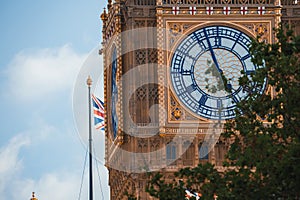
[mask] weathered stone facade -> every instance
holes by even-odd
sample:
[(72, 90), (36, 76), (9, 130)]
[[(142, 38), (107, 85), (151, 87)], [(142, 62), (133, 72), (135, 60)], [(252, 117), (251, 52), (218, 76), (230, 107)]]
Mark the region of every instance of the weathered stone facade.
[[(118, 200), (127, 199), (123, 192), (131, 193), (141, 199), (152, 199), (145, 191), (147, 177), (144, 172), (158, 170), (173, 179), (172, 173), (180, 168), (188, 166), (192, 167), (204, 162), (214, 163), (218, 169), (222, 171), (222, 163), (226, 150), (229, 146), (229, 141), (217, 137), (218, 128), (214, 126), (215, 122), (200, 117), (190, 112), (179, 102), (171, 88), (168, 76), (168, 69), (172, 55), (172, 51), (180, 41), (182, 36), (208, 24), (223, 24), (234, 27), (245, 32), (252, 37), (260, 36), (262, 40), (272, 43), (275, 39), (272, 29), (278, 26), (280, 22), (293, 26), (296, 33), (300, 35), (300, 1), (294, 0), (158, 0), (117, 0), (113, 2), (109, 0), (107, 8), (102, 14), (103, 27), (102, 32), (103, 48), (100, 52), (103, 56), (105, 70), (104, 75), (106, 118), (106, 165), (109, 171), (109, 182), (111, 190), (111, 200)], [(112, 123), (112, 110), (117, 111), (117, 122)], [(204, 149), (200, 147), (208, 141), (215, 141)], [(202, 156), (203, 151), (209, 151), (208, 155)], [(111, 82), (115, 82), (116, 86), (114, 90)], [(117, 58), (112, 58), (115, 50)], [(116, 69), (113, 74), (113, 64)]]

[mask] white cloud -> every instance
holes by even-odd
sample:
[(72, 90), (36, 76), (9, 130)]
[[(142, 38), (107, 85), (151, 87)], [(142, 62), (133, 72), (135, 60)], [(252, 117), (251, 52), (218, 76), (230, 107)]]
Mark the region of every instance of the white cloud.
[[(36, 197), (41, 200), (61, 200), (78, 199), (79, 194), (80, 190), (81, 180), (80, 174), (78, 174), (67, 172), (55, 172), (57, 173), (46, 174), (37, 181), (29, 180), (24, 180), (15, 185), (15, 187), (18, 191), (13, 196), (12, 200), (27, 199), (31, 191), (36, 191)], [(88, 193), (88, 177), (86, 172), (80, 197), (83, 200), (87, 199)], [(94, 198), (99, 200), (103, 198), (100, 191), (99, 185), (95, 184), (96, 180), (94, 183)], [(104, 200), (109, 199), (108, 193), (110, 192), (106, 191), (104, 193)], [(107, 186), (105, 189), (108, 190)]]
[(1, 193), (5, 190), (6, 184), (9, 180), (11, 180), (22, 167), (22, 161), (18, 157), (19, 152), (22, 147), (26, 145), (29, 145), (30, 141), (29, 138), (23, 135), (18, 135), (13, 138), (7, 145), (7, 146), (0, 149), (0, 191)]
[[(20, 134), (12, 138), (8, 144), (0, 149), (0, 193), (1, 199), (9, 199), (13, 200), (30, 199), (31, 193), (34, 190), (38, 199), (49, 200), (55, 199), (55, 200), (78, 199), (82, 173), (82, 165), (84, 158), (78, 163), (69, 163), (67, 168), (63, 169), (54, 169), (50, 172), (45, 172), (35, 179), (23, 173), (26, 167), (26, 163), (20, 157), (20, 152), (26, 147), (27, 150), (34, 146), (35, 138), (30, 139), (30, 134), (24, 133), (25, 134)], [(104, 192), (104, 199), (109, 199), (109, 194), (107, 182), (107, 171), (103, 166), (99, 166), (100, 175)], [(87, 199), (88, 191), (88, 171), (86, 167), (84, 181), (81, 195), (81, 199)], [(102, 199), (99, 184), (97, 177), (97, 172), (94, 167), (94, 181), (95, 199)], [(46, 138), (39, 138), (38, 140)]]
[[(81, 183), (80, 182), (81, 178), (79, 174), (72, 173), (68, 172), (58, 172), (46, 174), (37, 181), (30, 179), (25, 179), (16, 181), (10, 186), (15, 188), (12, 194), (10, 199), (15, 200), (25, 199), (29, 199), (32, 191), (36, 192), (36, 197), (41, 200), (61, 200), (78, 199), (80, 188)], [(95, 180), (94, 185), (94, 199), (102, 199), (105, 200), (109, 199), (109, 192), (106, 186), (103, 192), (104, 199), (102, 197), (101, 191), (99, 186)], [(80, 196), (82, 200), (88, 199), (88, 177), (86, 173), (84, 180), (83, 185)], [(5, 191), (1, 197), (8, 197)], [(9, 198), (2, 198), (7, 199)]]
[(9, 65), (7, 69), (9, 91), (16, 97), (20, 98), (23, 100), (38, 100), (47, 98), (60, 92), (64, 92), (71, 89), (77, 74), (80, 68), (87, 56), (87, 54), (78, 54), (72, 49), (70, 45), (66, 45), (55, 49), (43, 49), (32, 51), (23, 51), (17, 54)]
[(6, 148), (2, 148), (1, 151), (0, 156), (0, 160), (4, 162), (0, 162), (0, 173), (1, 175), (4, 174), (17, 167), (18, 169), (17, 156), (21, 147), (22, 147), (29, 144), (30, 141), (28, 137), (19, 135), (15, 137), (8, 143), (8, 144)]
[(27, 179), (23, 179), (13, 182), (11, 186), (14, 186), (15, 192), (12, 192), (12, 200), (25, 199), (29, 199), (32, 191), (36, 191), (36, 198), (45, 200), (49, 199), (49, 200), (53, 199), (57, 200), (76, 199), (78, 195), (77, 191), (79, 186), (79, 178), (74, 174), (68, 173), (51, 173), (43, 175), (39, 180)]

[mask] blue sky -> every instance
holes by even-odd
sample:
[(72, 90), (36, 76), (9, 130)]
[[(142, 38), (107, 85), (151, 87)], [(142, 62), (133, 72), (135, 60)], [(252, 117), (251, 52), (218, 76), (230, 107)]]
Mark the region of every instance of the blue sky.
[[(87, 102), (85, 79), (89, 73), (95, 81), (92, 90), (98, 96), (103, 96), (103, 88), (101, 87), (102, 67), (101, 57), (96, 54), (101, 42), (101, 23), (99, 17), (106, 3), (102, 0), (16, 0), (3, 0), (0, 4), (0, 23), (1, 29), (0, 36), (1, 40), (0, 51), (0, 96), (1, 100), (0, 109), (1, 113), (0, 166), (0, 193), (1, 199), (10, 199), (14, 200), (29, 199), (33, 190), (40, 200), (51, 199), (62, 200), (78, 198), (86, 149), (87, 112), (86, 108)], [(108, 199), (107, 172), (103, 164), (103, 153), (104, 149), (103, 134), (94, 130), (94, 143), (104, 194), (104, 199)], [(97, 172), (95, 168), (95, 198), (102, 199)], [(87, 171), (86, 169), (81, 199), (87, 199), (88, 193)]]

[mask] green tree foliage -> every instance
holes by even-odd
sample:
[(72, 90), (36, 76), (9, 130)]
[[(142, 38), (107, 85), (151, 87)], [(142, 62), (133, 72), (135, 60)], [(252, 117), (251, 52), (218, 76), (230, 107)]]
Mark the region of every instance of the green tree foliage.
[[(251, 92), (249, 97), (239, 103), (236, 110), (237, 116), (234, 120), (227, 122), (223, 136), (231, 139), (232, 143), (227, 155), (224, 172), (219, 172), (210, 164), (200, 165), (195, 168), (185, 168), (175, 173), (176, 177), (183, 180), (179, 182), (166, 181), (161, 174), (150, 174), (151, 179), (148, 186), (147, 191), (151, 196), (164, 200), (184, 199), (184, 189), (189, 188), (202, 193), (202, 199), (212, 199), (214, 192), (218, 195), (220, 199), (235, 199), (239, 200), (256, 199), (300, 199), (300, 120), (300, 49), (300, 37), (295, 37), (290, 29), (280, 27), (276, 32), (276, 43), (268, 44), (259, 39), (253, 40), (250, 50), (253, 57), (252, 61), (261, 68), (250, 77), (245, 74), (239, 81), (241, 86)], [(255, 88), (264, 86), (267, 81), (267, 86), (264, 94), (260, 94)], [(258, 84), (254, 86), (251, 80), (255, 80)]]

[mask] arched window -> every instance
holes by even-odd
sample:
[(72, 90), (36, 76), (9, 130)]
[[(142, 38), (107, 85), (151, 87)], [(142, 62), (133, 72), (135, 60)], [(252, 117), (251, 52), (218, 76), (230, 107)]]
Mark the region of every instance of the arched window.
[(118, 95), (118, 91), (116, 79), (117, 73), (117, 53), (116, 48), (114, 48), (112, 53), (111, 68), (112, 66), (111, 75), (111, 121), (112, 125), (113, 139), (115, 139), (117, 135), (118, 127), (118, 120), (116, 106), (117, 108)]
[(215, 149), (216, 165), (218, 166), (222, 166), (224, 161), (226, 152), (226, 148), (224, 143), (220, 141), (221, 142), (219, 142), (215, 145)]
[(188, 166), (192, 166), (193, 164), (194, 158), (193, 160), (194, 156), (194, 152), (195, 152), (194, 148), (194, 144), (189, 141), (185, 141), (183, 144), (183, 150), (184, 152), (182, 156), (183, 165)]
[(208, 144), (204, 142), (205, 143), (200, 143), (199, 146), (199, 159), (202, 160), (207, 160), (209, 159)]
[(161, 151), (158, 149), (160, 149), (159, 146), (160, 148), (159, 144), (160, 145), (159, 141), (152, 141), (150, 145), (150, 153), (151, 151), (150, 160), (152, 165), (156, 166), (160, 165), (161, 161), (162, 161), (161, 158)]
[(166, 150), (166, 154), (167, 164), (176, 165), (176, 161), (175, 161), (177, 157), (176, 158), (177, 152), (177, 150), (176, 143), (169, 143), (168, 145), (167, 143)]

